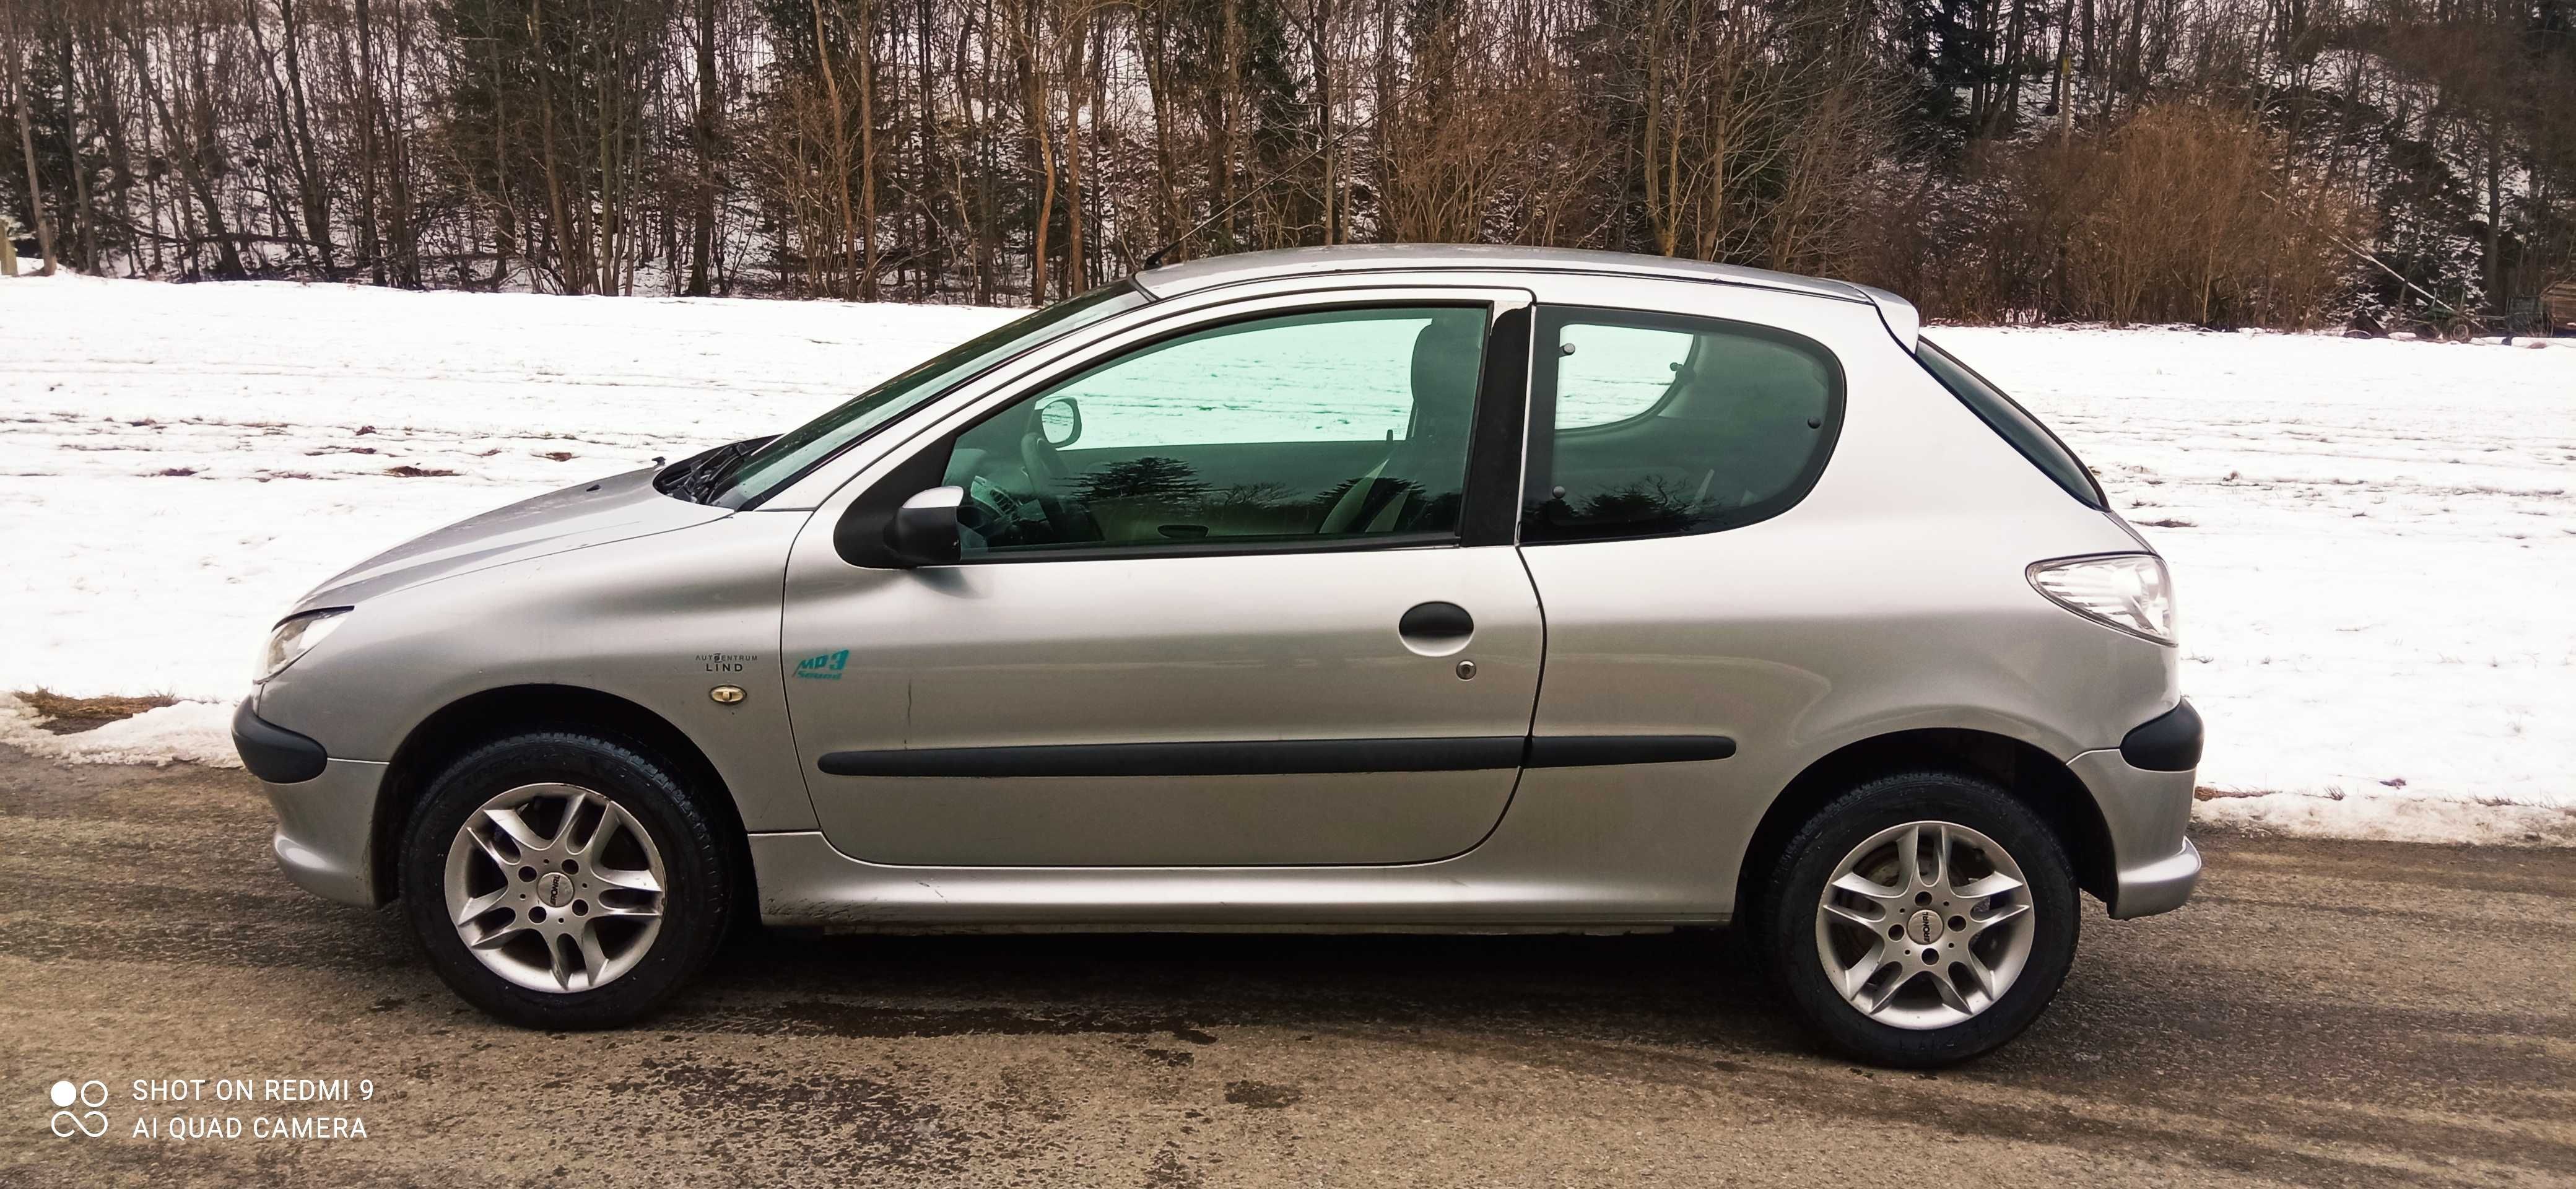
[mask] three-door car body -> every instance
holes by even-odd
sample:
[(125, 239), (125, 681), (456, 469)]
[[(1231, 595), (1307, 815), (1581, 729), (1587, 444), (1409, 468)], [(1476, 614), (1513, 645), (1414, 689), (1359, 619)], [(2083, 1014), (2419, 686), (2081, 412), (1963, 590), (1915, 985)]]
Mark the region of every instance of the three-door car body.
[[(1159, 267), (976, 338), (789, 433), (543, 495), (422, 536), (323, 583), (283, 620), (235, 737), (277, 809), (276, 859), (311, 892), (364, 906), (423, 891), (488, 972), (531, 994), (597, 992), (648, 963), (680, 921), (594, 938), (591, 918), (679, 911), (677, 881), (715, 879), (772, 925), (942, 926), (1640, 929), (1749, 920), (1769, 888), (1855, 1017), (1918, 1032), (1970, 1020), (2055, 941), (2034, 846), (2121, 919), (2176, 908), (2201, 869), (2186, 831), (2201, 729), (2180, 691), (2162, 563), (2046, 428), (1924, 337), (1902, 298), (1850, 284), (1660, 258), (1519, 249), (1390, 246), (1259, 253)], [(1785, 869), (1826, 811), (1883, 776), (1930, 773), (2010, 801), (2035, 843), (1976, 809), (1905, 809), (1829, 848), (1803, 890)], [(477, 778), (490, 744), (528, 733), (614, 740), (651, 771), (525, 757)], [(2008, 916), (2021, 883), (2041, 921), (1963, 966), (1981, 913)], [(463, 784), (455, 821), (421, 822), (445, 782)], [(622, 828), (628, 877), (603, 864)]]

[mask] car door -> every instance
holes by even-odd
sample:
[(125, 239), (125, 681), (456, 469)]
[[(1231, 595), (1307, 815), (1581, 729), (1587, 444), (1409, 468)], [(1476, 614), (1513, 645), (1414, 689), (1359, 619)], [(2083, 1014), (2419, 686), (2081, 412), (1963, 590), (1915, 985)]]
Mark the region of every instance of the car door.
[[(1126, 866), (1403, 863), (1470, 850), (1498, 821), (1513, 791), (1536, 697), (1542, 643), (1538, 599), (1512, 544), (1528, 341), (1528, 293), (1440, 288), (1255, 299), (1141, 323), (1059, 368), (959, 409), (854, 482), (861, 494), (824, 506), (790, 555), (782, 644), (791, 717), (821, 826), (839, 850), (870, 861), (900, 864)], [(847, 537), (924, 488), (962, 490), (960, 561), (908, 570), (852, 564)]]

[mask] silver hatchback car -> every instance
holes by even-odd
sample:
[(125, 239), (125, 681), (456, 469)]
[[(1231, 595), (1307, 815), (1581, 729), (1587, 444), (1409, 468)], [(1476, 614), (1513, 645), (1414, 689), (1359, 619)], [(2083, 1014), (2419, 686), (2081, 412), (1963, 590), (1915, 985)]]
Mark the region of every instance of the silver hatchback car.
[(277, 808), (276, 858), (304, 888), (355, 905), (399, 901), (438, 972), (468, 1001), (505, 1020), (550, 1028), (612, 1026), (653, 1010), (702, 965), (733, 921), (911, 930), (963, 927), (1623, 931), (1743, 922), (1796, 1010), (1842, 1051), (1886, 1065), (1931, 1065), (1984, 1053), (2027, 1027), (2059, 988), (2077, 948), (2080, 889), (2124, 919), (2181, 905), (2201, 869), (2186, 833), (2202, 728), (2180, 695), (2167, 572), (2060, 441), (1999, 391), (1926, 340), (1905, 300), (1855, 285), (1652, 257), (1401, 245), (1249, 254), (1159, 268), (1014, 321), (892, 378), (796, 430), (535, 498), (420, 537), (322, 584), (277, 625), (235, 739)]

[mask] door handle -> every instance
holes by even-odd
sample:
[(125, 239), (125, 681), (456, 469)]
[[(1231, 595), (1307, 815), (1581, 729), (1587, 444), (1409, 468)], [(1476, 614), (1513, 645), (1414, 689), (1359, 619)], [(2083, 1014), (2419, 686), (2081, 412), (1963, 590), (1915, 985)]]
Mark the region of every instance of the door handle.
[(1473, 634), (1475, 624), (1472, 617), (1463, 607), (1444, 601), (1420, 603), (1406, 611), (1399, 621), (1398, 632), (1409, 642), (1432, 645), (1445, 644), (1461, 641)]

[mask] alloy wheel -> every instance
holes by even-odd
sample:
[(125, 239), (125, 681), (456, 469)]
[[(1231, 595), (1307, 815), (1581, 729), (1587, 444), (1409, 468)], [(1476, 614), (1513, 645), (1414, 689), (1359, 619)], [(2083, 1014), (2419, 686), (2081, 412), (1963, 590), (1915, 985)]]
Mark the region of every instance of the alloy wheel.
[(494, 973), (523, 989), (560, 993), (593, 990), (631, 971), (650, 950), (662, 927), (666, 872), (658, 845), (634, 815), (596, 790), (569, 784), (547, 783), (516, 786), (485, 801), (458, 829), (449, 848), (443, 880), (448, 914), (468, 952)]
[(1817, 953), (1830, 986), (1852, 1007), (1874, 1021), (1897, 1028), (1925, 1030), (1950, 1026), (1983, 1014), (2007, 993), (2029, 960), (2035, 935), (2035, 915), (2028, 883), (2020, 866), (2004, 848), (1978, 831), (1952, 822), (1915, 821), (1883, 829), (1857, 845), (1838, 863), (1823, 889), (1815, 921)]

